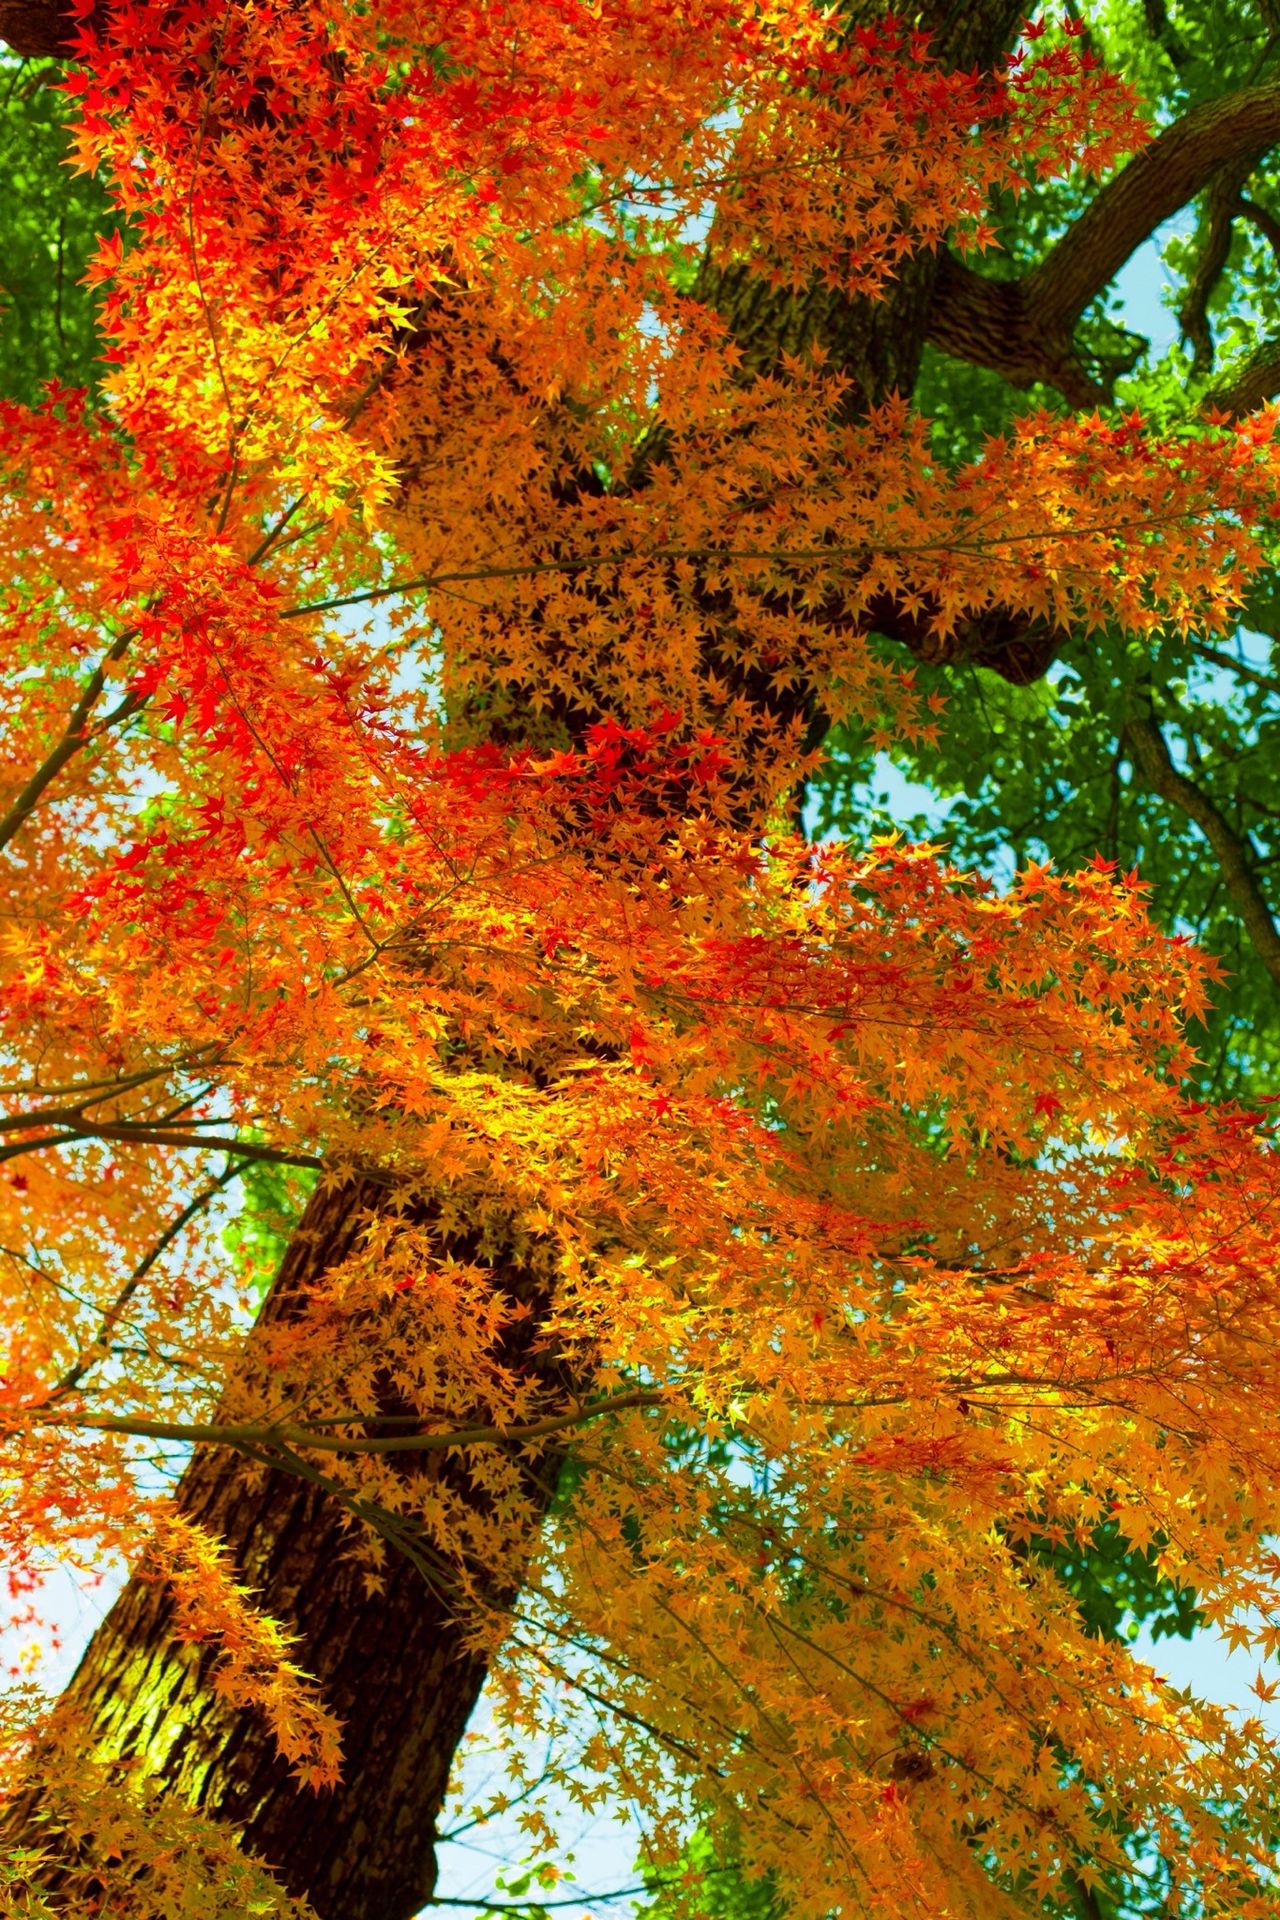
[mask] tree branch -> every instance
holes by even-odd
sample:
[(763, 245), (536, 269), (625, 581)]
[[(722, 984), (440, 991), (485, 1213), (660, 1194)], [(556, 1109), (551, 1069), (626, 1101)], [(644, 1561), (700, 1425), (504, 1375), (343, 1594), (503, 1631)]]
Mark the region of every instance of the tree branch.
[[(253, 1424), (169, 1422), (124, 1416), (76, 1414), (37, 1418), (36, 1424), (74, 1431), (94, 1431), (176, 1442), (221, 1445), (256, 1455), (269, 1454), (276, 1448), (349, 1454), (423, 1453), (465, 1446), (530, 1441), (558, 1434), (608, 1413), (633, 1408), (661, 1407), (665, 1395), (659, 1390), (632, 1390), (583, 1404), (569, 1412), (512, 1427), (482, 1425), (456, 1430), (368, 1437), (350, 1437), (316, 1432), (289, 1424)], [(376, 1423), (378, 1415), (369, 1414), (369, 1423)]]
[(1204, 641), (1193, 639), (1189, 642), (1193, 652), (1202, 658), (1222, 668), (1230, 670), (1234, 675), (1251, 681), (1269, 691), (1280, 694), (1280, 679), (1248, 664), (1227, 651)]
[(1190, 64), (1191, 57), (1188, 48), (1169, 19), (1165, 0), (1142, 0), (1142, 10), (1147, 30), (1158, 43), (1175, 69), (1180, 70)]
[(18, 1141), (0, 1149), (0, 1163), (49, 1147), (60, 1147), (98, 1139), (129, 1144), (171, 1146), (183, 1149), (226, 1153), (240, 1159), (323, 1170), (325, 1162), (318, 1156), (233, 1138), (203, 1136), (192, 1131), (125, 1123), (68, 1125), (65, 1131)]
[(170, 1223), (144, 1258), (140, 1261), (104, 1312), (95, 1338), (51, 1389), (42, 1405), (48, 1408), (72, 1392), (95, 1364), (107, 1354), (111, 1336), (121, 1316), (151, 1269), (202, 1209), (246, 1169), (247, 1162), (241, 1161), (228, 1166), (224, 1173), (197, 1194)]
[(1255, 875), (1248, 837), (1232, 827), (1210, 796), (1175, 767), (1165, 737), (1154, 719), (1148, 715), (1128, 720), (1122, 739), (1149, 788), (1199, 826), (1217, 857), (1225, 885), (1237, 905), (1243, 925), (1258, 956), (1273, 979), (1280, 985), (1280, 933)]
[(1238, 205), (1240, 214), (1249, 221), (1269, 244), (1278, 264), (1280, 264), (1280, 220), (1259, 203), (1241, 194)]
[(992, 369), (1020, 388), (1040, 379), (1057, 387), (1072, 405), (1092, 405), (1105, 397), (1105, 389), (1081, 366), (1073, 344), (1075, 328), (1088, 306), (1105, 290), (1136, 248), (1228, 166), (1252, 167), (1280, 138), (1280, 82), (1245, 89), (1192, 109), (1155, 138), (1104, 185), (1073, 224), (1033, 271), (1014, 280), (996, 280), (978, 273), (951, 254), (944, 255), (935, 284), (928, 325), (928, 339), (945, 353)]
[(1241, 362), (1230, 381), (1206, 394), (1205, 405), (1234, 418), (1250, 413), (1280, 393), (1280, 336), (1272, 336), (1262, 342)]
[(111, 670), (123, 657), (137, 634), (137, 629), (129, 629), (118, 637), (88, 678), (70, 715), (62, 737), (13, 802), (0, 824), (0, 849), (6, 846), (22, 828), (46, 789), (66, 764), (107, 726), (132, 716), (145, 704), (144, 696), (128, 694), (97, 728), (90, 729), (89, 719), (108, 682)]
[(1255, 164), (1280, 137), (1280, 81), (1244, 90), (1194, 108), (1152, 140), (1108, 182), (1027, 279), (1031, 303), (1049, 317), (1073, 324), (1127, 261), (1136, 248), (1203, 189), (1225, 164), (1250, 155)]
[(1177, 314), (1181, 333), (1192, 346), (1192, 375), (1203, 376), (1213, 367), (1214, 347), (1208, 316), (1208, 305), (1230, 255), (1235, 221), (1242, 209), (1242, 192), (1255, 163), (1251, 154), (1230, 162), (1215, 175), (1206, 193), (1202, 224), (1203, 244)]

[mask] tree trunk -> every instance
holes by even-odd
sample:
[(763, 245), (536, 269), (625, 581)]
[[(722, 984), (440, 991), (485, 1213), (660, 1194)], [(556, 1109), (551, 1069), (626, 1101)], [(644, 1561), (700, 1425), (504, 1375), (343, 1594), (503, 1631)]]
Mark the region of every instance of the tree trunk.
[[(471, 1648), (449, 1602), (404, 1555), (388, 1554), (382, 1586), (373, 1594), (345, 1510), (330, 1494), (285, 1470), (262, 1471), (225, 1448), (199, 1449), (181, 1479), (177, 1498), (184, 1513), (231, 1549), (240, 1578), (299, 1639), (297, 1657), (343, 1722), (343, 1776), (336, 1788), (317, 1791), (297, 1785), (260, 1718), (222, 1699), (209, 1683), (218, 1651), (170, 1639), (171, 1602), (164, 1584), (133, 1577), (94, 1636), (63, 1699), (94, 1728), (93, 1759), (137, 1764), (146, 1792), (168, 1796), (231, 1825), (291, 1893), (305, 1896), (322, 1920), (407, 1920), (429, 1900), (435, 1881), (433, 1839), (454, 1753), (485, 1680), (485, 1659)], [(262, 1320), (286, 1316), (307, 1285), (348, 1255), (383, 1188), (356, 1183), (317, 1192), (290, 1243)], [(56, 1897), (79, 1901), (93, 1860), (91, 1843), (82, 1861), (42, 1883)], [(520, 1350), (508, 1339), (507, 1363), (544, 1368), (526, 1321)], [(558, 1462), (543, 1459), (545, 1483), (529, 1483), (532, 1504), (544, 1503)], [(34, 1808), (14, 1806), (5, 1825), (15, 1839)], [(425, 1456), (408, 1455), (404, 1472), (428, 1471)], [(504, 1285), (521, 1285), (516, 1273), (501, 1275)]]
[(300, 1635), (299, 1655), (343, 1723), (343, 1773), (339, 1786), (318, 1792), (296, 1785), (259, 1718), (220, 1699), (208, 1685), (212, 1653), (166, 1640), (168, 1605), (163, 1587), (131, 1580), (92, 1641), (71, 1686), (72, 1701), (94, 1717), (97, 1757), (145, 1756), (147, 1784), (230, 1823), (290, 1892), (306, 1896), (322, 1920), (408, 1920), (428, 1901), (435, 1883), (434, 1833), (456, 1748), (485, 1680), (485, 1660), (467, 1649), (447, 1606), (406, 1558), (390, 1555), (381, 1591), (370, 1597), (339, 1508), (327, 1494), (282, 1471), (252, 1482), (241, 1463), (218, 1451), (197, 1454), (181, 1485), (182, 1509), (231, 1546), (245, 1582), (263, 1592), (267, 1606)]
[(93, 6), (87, 16), (76, 17), (68, 0), (0, 0), (0, 39), (15, 53), (25, 58), (64, 58), (73, 51), (78, 34), (86, 27), (96, 32), (102, 28), (107, 14), (106, 0)]

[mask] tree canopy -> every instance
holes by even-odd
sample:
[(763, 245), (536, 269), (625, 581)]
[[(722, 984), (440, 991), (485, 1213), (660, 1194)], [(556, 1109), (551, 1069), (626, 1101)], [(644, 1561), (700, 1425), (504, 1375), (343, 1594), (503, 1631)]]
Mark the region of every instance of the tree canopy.
[[(1108, 5), (1035, 29), (994, 3), (895, 22), (873, 7), (565, 2), (3, 5), (7, 143), (30, 189), (5, 219), (3, 809), (2, 1538), (18, 1613), (48, 1558), (124, 1557), (134, 1577), (62, 1701), (8, 1697), (5, 1897), (13, 1914), (406, 1916), (431, 1896), (430, 1835), (459, 1731), (486, 1676), (516, 1743), (530, 1725), (572, 1736), (562, 1790), (637, 1804), (664, 1916), (1273, 1914), (1277, 1757), (1262, 1725), (1178, 1694), (1132, 1652), (1126, 1620), (1215, 1624), (1265, 1657), (1277, 1647), (1277, 1166), (1270, 1121), (1280, 940), (1270, 904), (1276, 418), (1273, 142), (1280, 139), (1279, 29), (1240, 10)], [(1192, 203), (1201, 223), (1172, 242), (1183, 344), (1158, 357), (1116, 321), (1109, 290), (1133, 248)], [(919, 840), (880, 831), (867, 796), (890, 763), (946, 805)]]

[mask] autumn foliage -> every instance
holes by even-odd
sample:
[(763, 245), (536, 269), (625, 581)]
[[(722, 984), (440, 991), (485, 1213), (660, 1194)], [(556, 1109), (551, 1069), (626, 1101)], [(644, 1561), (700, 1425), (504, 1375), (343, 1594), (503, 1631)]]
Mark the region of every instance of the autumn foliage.
[[(218, 1644), (221, 1687), (269, 1724), (310, 1789), (341, 1765), (341, 1730), (220, 1548), (157, 1490), (155, 1443), (188, 1439), (323, 1476), (352, 1513), (352, 1553), (411, 1553), (492, 1655), (511, 1726), (582, 1723), (574, 1792), (622, 1784), (673, 1859), (687, 1818), (713, 1808), (796, 1914), (1021, 1915), (1113, 1869), (1169, 1912), (1271, 1914), (1274, 1757), (1260, 1728), (1179, 1698), (1121, 1645), (1091, 1638), (1040, 1545), (1084, 1545), (1108, 1522), (1234, 1635), (1273, 1652), (1280, 1436), (1276, 1164), (1266, 1116), (1192, 1106), (1178, 1091), (1212, 963), (1151, 924), (1137, 876), (1028, 870), (1001, 892), (924, 846), (804, 844), (793, 810), (822, 716), (854, 717), (885, 740), (938, 722), (868, 630), (883, 596), (928, 614), (941, 658), (957, 621), (999, 604), (1132, 633), (1229, 621), (1280, 493), (1270, 419), (1162, 435), (1138, 420), (1034, 415), (957, 472), (896, 397), (871, 406), (814, 351), (749, 367), (707, 287), (718, 273), (863, 300), (945, 233), (983, 245), (989, 193), (1056, 169), (1104, 166), (1143, 137), (1132, 98), (1067, 34), (987, 75), (947, 73), (893, 24), (847, 34), (803, 0), (746, 9), (716, 0), (123, 4), (68, 71), (79, 163), (108, 177), (120, 222), (97, 256), (110, 370), (102, 405), (65, 390), (2, 413), (3, 741), (3, 1541), (18, 1611), (47, 1559), (123, 1555), (175, 1589), (175, 1631)], [(358, 1252), (246, 1338), (252, 1276), (230, 1272), (221, 1237), (236, 1182), (265, 1164), (378, 1191)], [(147, 1787), (97, 1770), (90, 1734), (14, 1696), (12, 1767), (100, 1824)], [(561, 1482), (545, 1525), (528, 1502), (537, 1472)], [(543, 1364), (512, 1363), (523, 1325)]]

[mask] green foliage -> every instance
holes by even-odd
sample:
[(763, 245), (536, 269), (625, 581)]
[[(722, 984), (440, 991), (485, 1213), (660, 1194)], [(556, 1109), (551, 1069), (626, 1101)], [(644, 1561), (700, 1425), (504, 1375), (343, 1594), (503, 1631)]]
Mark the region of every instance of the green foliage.
[(545, 1858), (535, 1856), (526, 1859), (510, 1870), (495, 1875), (495, 1891), (503, 1897), (500, 1902), (485, 1903), (485, 1911), (501, 1913), (502, 1920), (541, 1920), (550, 1907), (562, 1904), (554, 1898), (557, 1890), (563, 1893), (576, 1876)]
[(1051, 1566), (1073, 1594), (1082, 1620), (1098, 1636), (1114, 1640), (1131, 1640), (1143, 1625), (1153, 1638), (1189, 1637), (1204, 1624), (1192, 1591), (1175, 1587), (1156, 1572), (1157, 1549), (1135, 1550), (1128, 1546), (1112, 1522), (1097, 1528), (1087, 1549), (1054, 1546), (1042, 1540), (1033, 1547), (1036, 1559)]
[(1184, 108), (1257, 81), (1267, 73), (1280, 51), (1273, 9), (1254, 0), (1089, 0), (1087, 15), (1091, 43), (1102, 58), (1131, 82), (1161, 122)]
[(241, 1204), (239, 1212), (222, 1233), (223, 1244), (232, 1259), (238, 1278), (256, 1299), (264, 1298), (278, 1268), (293, 1229), (318, 1178), (312, 1171), (255, 1160), (246, 1167), (239, 1182)]
[(0, 395), (32, 404), (51, 379), (71, 387), (96, 386), (101, 370), (96, 332), (96, 301), (81, 281), (100, 234), (108, 224), (105, 197), (94, 180), (72, 174), (67, 166), (62, 96), (49, 85), (49, 63), (22, 61), (0, 51), (0, 175), (5, 185), (0, 201)]
[(704, 1830), (695, 1833), (687, 1844), (679, 1867), (652, 1903), (634, 1905), (636, 1920), (784, 1920), (785, 1909), (780, 1905), (768, 1880), (749, 1877), (725, 1852), (728, 1836)]
[(50, 1905), (37, 1884), (41, 1870), (47, 1864), (47, 1857), (42, 1849), (23, 1847), (12, 1851), (0, 1859), (0, 1913), (4, 1920), (56, 1920), (55, 1909)]

